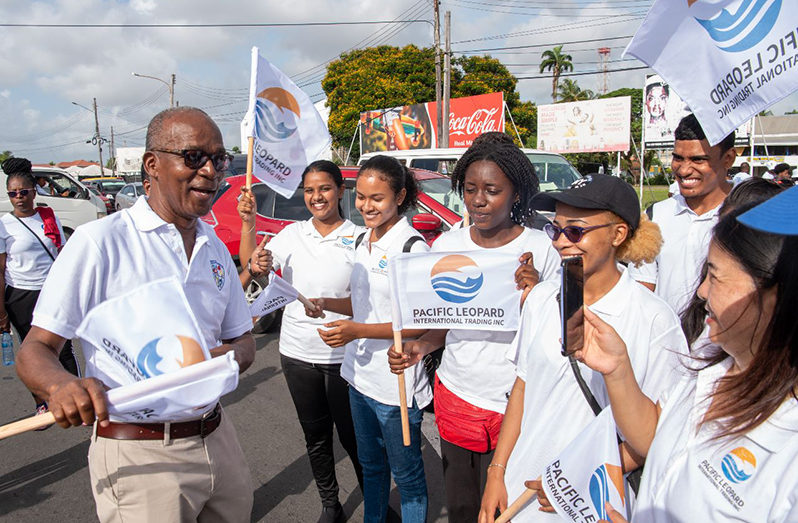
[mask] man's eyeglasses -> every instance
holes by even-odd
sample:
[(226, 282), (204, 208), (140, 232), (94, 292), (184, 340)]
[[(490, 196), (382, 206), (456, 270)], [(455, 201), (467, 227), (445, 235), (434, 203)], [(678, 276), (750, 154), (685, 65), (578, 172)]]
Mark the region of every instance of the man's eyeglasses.
[(18, 195), (24, 197), (33, 192), (33, 189), (21, 189), (23, 190), (15, 191), (8, 191), (7, 193), (10, 199), (11, 198), (16, 198)]
[(589, 231), (613, 225), (615, 223), (610, 223), (588, 227), (568, 226), (562, 228), (548, 222), (543, 228), (552, 241), (557, 241), (562, 233), (571, 243), (579, 243), (584, 236)]
[(201, 150), (195, 149), (172, 150), (168, 149), (151, 149), (154, 151), (177, 155), (183, 157), (185, 165), (190, 169), (197, 170), (203, 167), (210, 158), (216, 171), (221, 172), (229, 168), (232, 161), (232, 156), (226, 153), (219, 153), (210, 155)]

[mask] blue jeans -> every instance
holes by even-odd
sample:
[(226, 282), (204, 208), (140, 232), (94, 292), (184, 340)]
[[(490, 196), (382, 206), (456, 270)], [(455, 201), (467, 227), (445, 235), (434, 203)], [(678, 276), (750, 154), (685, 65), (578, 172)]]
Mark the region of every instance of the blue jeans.
[(408, 448), (403, 445), (400, 408), (383, 404), (360, 393), (353, 387), (349, 387), (350, 401), (357, 443), (358, 457), (363, 469), (364, 483), (364, 523), (385, 523), (387, 515), (390, 489), (390, 478), (392, 473), (400, 494), (402, 518), (403, 523), (425, 523), (428, 506), (428, 497), (421, 450), (421, 433), (422, 411), (414, 404), (409, 409), (411, 444)]

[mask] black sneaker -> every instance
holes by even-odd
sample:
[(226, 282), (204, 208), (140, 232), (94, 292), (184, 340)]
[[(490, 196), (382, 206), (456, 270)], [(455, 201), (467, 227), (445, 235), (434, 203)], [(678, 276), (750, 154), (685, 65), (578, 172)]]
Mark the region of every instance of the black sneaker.
[(346, 520), (346, 516), (343, 509), (342, 505), (338, 501), (334, 506), (328, 507), (324, 507), (320, 516), (318, 523), (344, 523)]

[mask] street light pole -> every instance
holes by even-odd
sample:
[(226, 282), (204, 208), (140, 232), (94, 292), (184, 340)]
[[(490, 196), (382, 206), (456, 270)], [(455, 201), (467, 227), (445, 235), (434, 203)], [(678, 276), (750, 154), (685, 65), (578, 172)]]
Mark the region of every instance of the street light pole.
[(159, 81), (167, 86), (169, 90), (170, 98), (170, 108), (174, 108), (174, 87), (176, 79), (176, 75), (174, 74), (171, 75), (171, 83), (157, 77), (135, 73), (136, 72), (132, 72), (131, 75), (139, 77), (153, 79)]

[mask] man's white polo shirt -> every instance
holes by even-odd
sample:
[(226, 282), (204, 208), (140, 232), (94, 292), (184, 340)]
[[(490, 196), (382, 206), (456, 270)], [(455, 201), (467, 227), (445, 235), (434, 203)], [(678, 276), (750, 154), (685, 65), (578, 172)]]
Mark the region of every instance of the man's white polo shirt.
[[(518, 353), (517, 376), (525, 382), (524, 409), (519, 437), (508, 461), (505, 482), (509, 499), (514, 500), (525, 490), (524, 481), (535, 479), (595, 417), (576, 380), (567, 358), (560, 353), (561, 323), (557, 297), (559, 286), (558, 282), (546, 281), (536, 285), (526, 300), (522, 315), (522, 322), (508, 356), (513, 357)], [(686, 342), (676, 315), (662, 300), (636, 282), (625, 271), (616, 285), (589, 308), (617, 331), (626, 344), (636, 379), (647, 396), (656, 399), (678, 379), (679, 354), (687, 354)], [(581, 374), (601, 407), (609, 406), (609, 399), (602, 375), (578, 363)], [(553, 521), (552, 515), (538, 512), (539, 504), (535, 499), (513, 518), (514, 523)]]
[(655, 436), (649, 451), (632, 521), (659, 523), (740, 521), (777, 523), (798, 521), (798, 475), (794, 469), (798, 456), (798, 400), (789, 397), (768, 420), (741, 437), (711, 440), (717, 429), (717, 423), (708, 423), (697, 429), (709, 406), (709, 399), (719, 380), (727, 373), (733, 362), (730, 357), (720, 363), (683, 378), (659, 400), (662, 409)]
[[(173, 224), (168, 224), (151, 209), (145, 197), (141, 197), (133, 207), (79, 227), (71, 237), (56, 260), (45, 283), (35, 309), (32, 324), (67, 339), (73, 338), (77, 328), (90, 310), (104, 301), (123, 295), (143, 284), (175, 275), (182, 283), (189, 303), (209, 349), (219, 346), (222, 340), (233, 339), (250, 331), (252, 326), (251, 317), (236, 268), (227, 249), (207, 224), (197, 220), (196, 240), (190, 262), (187, 258), (180, 233)], [(82, 347), (86, 361), (86, 376), (98, 378), (111, 388), (121, 385), (109, 379), (94, 357), (96, 348), (84, 342)]]
[(707, 257), (712, 231), (718, 220), (718, 207), (699, 216), (690, 209), (682, 195), (678, 194), (653, 206), (653, 221), (658, 224), (661, 230), (664, 243), (661, 251), (653, 263), (643, 264), (639, 267), (629, 266), (628, 272), (636, 281), (656, 284), (656, 294), (666, 301), (676, 313), (680, 314), (693, 296), (700, 283), (701, 269)]
[[(351, 277), (351, 297), (354, 322), (371, 324), (392, 323), (387, 257), (389, 253), (401, 253), (405, 244), (412, 236), (421, 236), (408, 222), (407, 218), (403, 217), (375, 243), (369, 243), (371, 229), (367, 229), (366, 234), (355, 252), (355, 262)], [(347, 345), (341, 372), (342, 377), (359, 392), (386, 405), (400, 406), (397, 378), (390, 370), (387, 354), (388, 349), (393, 343), (392, 339), (364, 339), (355, 340)], [(416, 365), (404, 371), (408, 406), (415, 399), (420, 409), (431, 403), (432, 394), (428, 379), (423, 365)], [(410, 252), (429, 252), (429, 247), (423, 240), (414, 242)]]

